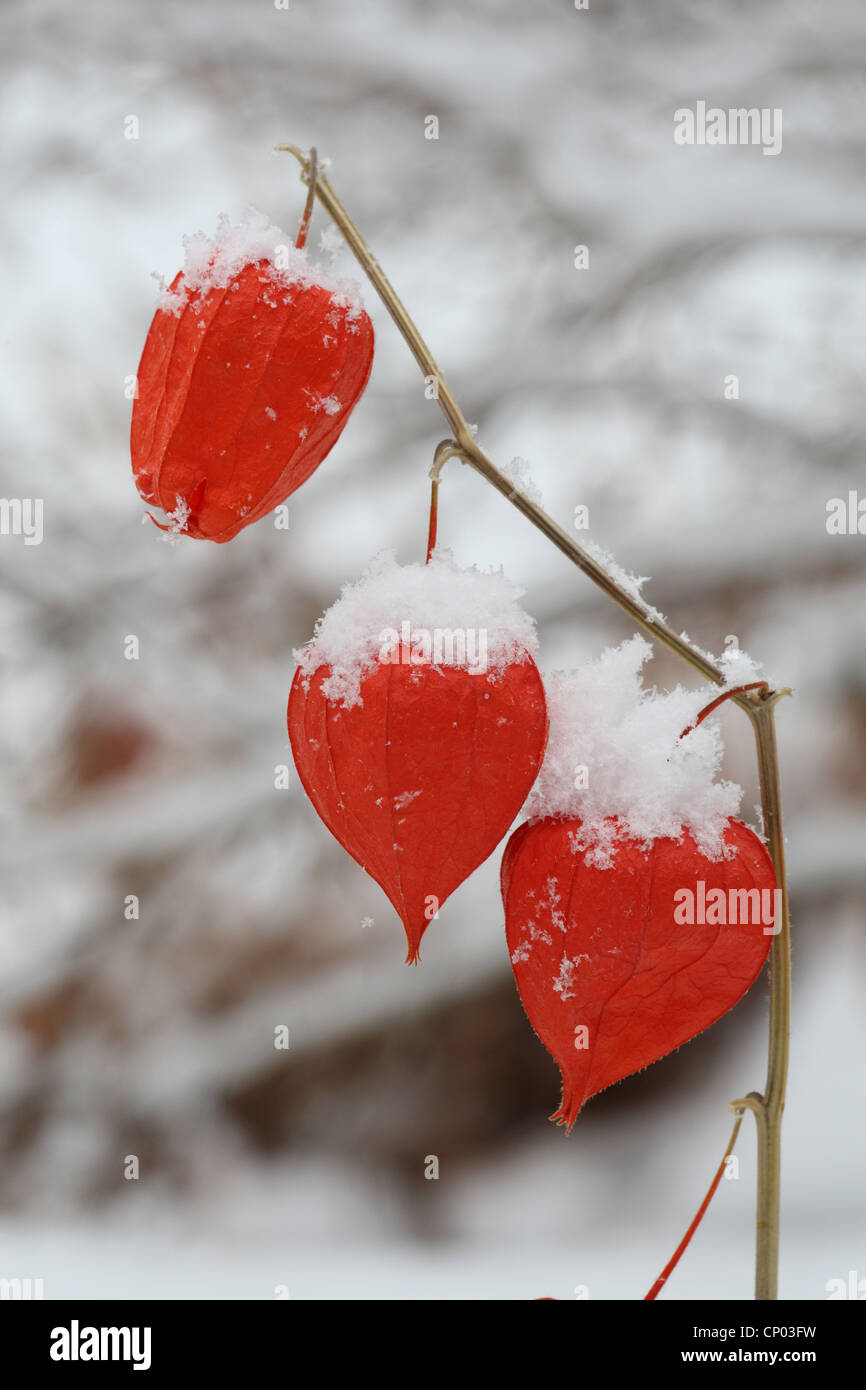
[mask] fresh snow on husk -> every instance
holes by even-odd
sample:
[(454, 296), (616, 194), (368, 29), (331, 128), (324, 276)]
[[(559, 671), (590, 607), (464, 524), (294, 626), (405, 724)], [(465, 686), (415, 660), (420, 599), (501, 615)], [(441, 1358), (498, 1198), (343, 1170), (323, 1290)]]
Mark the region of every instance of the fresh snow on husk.
[(170, 314), (178, 314), (192, 297), (203, 297), (213, 289), (227, 287), (247, 265), (266, 261), (268, 277), (276, 289), (317, 285), (331, 292), (336, 306), (345, 310), (349, 320), (356, 318), (364, 308), (359, 285), (352, 279), (337, 278), (311, 261), (306, 250), (297, 248), (293, 239), (271, 222), (265, 214), (250, 207), (238, 225), (233, 225), (226, 214), (219, 214), (215, 236), (209, 239), (202, 231), (184, 237), (185, 258), (182, 279), (175, 290), (168, 289), (161, 277), (157, 276), (163, 287), (157, 306)]
[(312, 640), (294, 654), (307, 678), (321, 665), (332, 668), (322, 687), (325, 697), (348, 708), (361, 702), (360, 683), (379, 661), (381, 651), (394, 634), (401, 636), (407, 623), (409, 633), (464, 633), (466, 642), (456, 641), (438, 664), (473, 669), (470, 655), (483, 646), (485, 672), (494, 675), (513, 661), (521, 661), (538, 650), (534, 621), (517, 603), (524, 591), (506, 579), (501, 572), (486, 573), (476, 568), (460, 569), (447, 550), (437, 549), (428, 564), (399, 565), (390, 552), (383, 552), (372, 561), (360, 580), (343, 585), (340, 597), (317, 622)]
[(731, 781), (717, 781), (723, 750), (718, 722), (711, 717), (681, 740), (679, 736), (717, 692), (714, 686), (691, 692), (679, 686), (666, 693), (643, 687), (642, 666), (652, 655), (651, 645), (637, 634), (575, 672), (553, 674), (545, 680), (551, 729), (544, 764), (525, 808), (531, 820), (544, 817), (577, 818), (583, 823), (574, 848), (587, 851), (589, 861), (605, 868), (614, 861), (617, 837), (624, 834), (646, 843), (657, 837), (679, 837), (685, 827), (710, 859), (724, 857), (722, 838), (727, 820), (738, 812), (743, 790)]

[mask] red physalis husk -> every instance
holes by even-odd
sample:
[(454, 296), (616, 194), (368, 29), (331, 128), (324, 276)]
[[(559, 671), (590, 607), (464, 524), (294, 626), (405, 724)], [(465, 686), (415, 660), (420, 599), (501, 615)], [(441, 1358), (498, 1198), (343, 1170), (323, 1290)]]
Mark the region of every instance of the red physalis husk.
[(492, 853), (523, 805), (541, 764), (547, 740), (547, 717), (542, 680), (533, 659), (529, 655), (483, 675), (453, 666), (378, 663), (360, 683), (361, 703), (346, 709), (321, 693), (331, 668), (321, 665), (310, 675), (297, 671), (290, 694), (287, 725), (299, 777), (317, 812), (336, 839), (383, 889), (403, 921), (408, 943), (407, 963), (417, 963), (420, 942), (427, 926), (449, 895)]
[(373, 329), (367, 314), (338, 301), (332, 291), (317, 283), (288, 282), (265, 259), (245, 265), (225, 286), (187, 295), (178, 314), (170, 308), (184, 292), (183, 271), (173, 280), (168, 297), (169, 307), (157, 309), (146, 339), (138, 371), (138, 395), (132, 413), (131, 449), (134, 478), (142, 499), (164, 510), (172, 520), (163, 529), (224, 543), (282, 502), (311, 475), (335, 444), (367, 382), (373, 359)]
[[(658, 837), (649, 847), (619, 831), (612, 863), (607, 868), (588, 862), (580, 819), (546, 819), (520, 826), (510, 839), (503, 858), (501, 877), (509, 952), (520, 996), (532, 1026), (557, 1063), (562, 1075), (562, 1103), (552, 1118), (570, 1130), (586, 1100), (606, 1087), (654, 1062), (709, 1027), (740, 1000), (759, 974), (771, 947), (776, 878), (770, 855), (756, 835), (740, 821), (728, 820), (723, 839), (731, 858), (708, 859), (684, 828), (680, 839)], [(731, 890), (759, 890), (758, 899), (731, 898)], [(692, 895), (692, 917), (712, 920), (684, 922), (689, 900), (683, 889)], [(717, 921), (721, 913), (716, 889), (724, 894), (726, 924)], [(759, 919), (730, 922), (732, 915)]]

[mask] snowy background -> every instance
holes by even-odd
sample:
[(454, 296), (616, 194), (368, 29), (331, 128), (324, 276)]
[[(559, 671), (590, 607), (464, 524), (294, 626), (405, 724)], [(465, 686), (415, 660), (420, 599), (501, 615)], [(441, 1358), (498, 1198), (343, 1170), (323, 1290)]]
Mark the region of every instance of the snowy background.
[[(703, 646), (719, 652), (730, 633), (797, 695), (778, 710), (795, 936), (794, 1042), (785, 1140), (781, 1295), (823, 1299), (830, 1278), (866, 1277), (866, 933), (866, 621), (863, 537), (826, 534), (826, 500), (864, 487), (866, 268), (863, 99), (866, 20), (860, 0), (601, 4), (366, 0), (130, 5), (7, 2), (0, 13), (4, 198), (0, 417), (3, 496), (44, 498), (44, 543), (0, 536), (3, 785), (0, 791), (0, 1277), (43, 1278), (47, 1297), (273, 1298), (492, 1298), (641, 1298), (684, 1231), (727, 1143), (727, 1100), (764, 1083), (767, 977), (710, 1033), (590, 1103), (569, 1139), (546, 1121), (559, 1101), (558, 1072), (526, 1022), (511, 979), (497, 889), (498, 853), (447, 903), (416, 971), (405, 969), (402, 929), (381, 892), (330, 839), (297, 785), (276, 791), (273, 768), (289, 761), (284, 714), (293, 658), (318, 615), (383, 546), (405, 562), (423, 557), (429, 459), (446, 430), (400, 338), (370, 293), (378, 347), (371, 383), (334, 453), (291, 502), (288, 533), (263, 520), (226, 546), (160, 543), (130, 480), (125, 377), (135, 372), (161, 274), (170, 278), (182, 260), (181, 237), (254, 204), (293, 230), (305, 192), (278, 141), (319, 146), (335, 185), (409, 308), (493, 459), (526, 458), (547, 509), (568, 529), (577, 505), (590, 507), (592, 537), (650, 582), (647, 597)], [(454, 461), (444, 473), (439, 535), (461, 562), (505, 567), (539, 624), (543, 667), (575, 666), (630, 634), (630, 624), (490, 488)], [(745, 1123), (738, 1181), (726, 1183), (664, 1297), (750, 1298), (755, 1134)], [(674, 145), (673, 111), (697, 103), (782, 108), (784, 150)], [(758, 798), (747, 721), (726, 710), (727, 773), (743, 783), (747, 818)], [(648, 675), (662, 686), (691, 676), (661, 652)], [(279, 1023), (292, 1030), (288, 1054), (271, 1043)], [(140, 897), (140, 921), (123, 919), (128, 894)], [(126, 635), (139, 636), (140, 660), (124, 659)], [(429, 1154), (439, 1157), (439, 1182), (423, 1178)], [(129, 1154), (139, 1157), (139, 1181), (123, 1178)], [(589, 246), (589, 269), (573, 267), (578, 244)], [(317, 210), (311, 245), (328, 225)]]

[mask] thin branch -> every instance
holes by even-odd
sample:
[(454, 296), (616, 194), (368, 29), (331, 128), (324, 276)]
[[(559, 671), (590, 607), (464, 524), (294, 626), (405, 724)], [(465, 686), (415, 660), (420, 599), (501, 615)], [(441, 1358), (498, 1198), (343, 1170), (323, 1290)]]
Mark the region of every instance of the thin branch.
[(770, 956), (770, 1011), (767, 1074), (761, 1107), (755, 1109), (757, 1128), (756, 1272), (755, 1299), (772, 1301), (778, 1298), (778, 1273), (781, 1185), (781, 1131), (789, 1063), (791, 996), (791, 955), (789, 901), (782, 824), (780, 783), (775, 725), (775, 705), (786, 692), (782, 690), (749, 710), (756, 741), (764, 831), (776, 874), (777, 887), (781, 892), (781, 909), (777, 917), (780, 929), (774, 938)]
[[(339, 229), (385, 305), (426, 379), (436, 383), (436, 398), (465, 460), (490, 483), (650, 636), (675, 652), (706, 679), (720, 686), (727, 685), (726, 676), (705, 653), (670, 628), (649, 606), (622, 587), (597, 561), (571, 539), (553, 519), (515, 487), (513, 481), (500, 472), (475, 441), (468, 423), (447, 382), (420, 333), (325, 175), (319, 173), (315, 194)], [(275, 148), (294, 154), (307, 174), (308, 162), (299, 147), (286, 144)], [(735, 701), (747, 709), (750, 703), (749, 696), (738, 696)]]

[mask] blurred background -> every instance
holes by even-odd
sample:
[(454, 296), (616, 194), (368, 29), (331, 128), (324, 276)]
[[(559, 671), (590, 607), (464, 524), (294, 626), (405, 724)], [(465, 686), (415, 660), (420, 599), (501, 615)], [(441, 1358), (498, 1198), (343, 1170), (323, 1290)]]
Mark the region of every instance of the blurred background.
[[(796, 695), (777, 711), (795, 938), (794, 1032), (784, 1158), (781, 1296), (825, 1299), (829, 1279), (866, 1278), (866, 931), (866, 617), (863, 536), (827, 534), (826, 502), (865, 487), (866, 239), (864, 224), (866, 18), (860, 0), (609, 4), (328, 0), (191, 5), (7, 0), (0, 11), (4, 196), (0, 397), (3, 496), (44, 498), (44, 541), (0, 536), (2, 790), (0, 794), (0, 1277), (42, 1279), (47, 1297), (475, 1299), (642, 1298), (689, 1222), (728, 1141), (727, 1101), (764, 1084), (767, 977), (711, 1032), (591, 1102), (568, 1139), (546, 1119), (559, 1103), (558, 1072), (526, 1021), (511, 977), (497, 887), (499, 852), (446, 904), (413, 971), (391, 906), (322, 827), (294, 776), (278, 791), (275, 769), (290, 763), (284, 714), (294, 657), (320, 613), (383, 547), (407, 562), (424, 558), (429, 460), (446, 429), (390, 319), (368, 293), (378, 344), (371, 384), (331, 457), (291, 500), (288, 532), (264, 520), (225, 545), (160, 542), (130, 479), (126, 378), (134, 373), (158, 292), (151, 272), (171, 278), (182, 260), (182, 237), (254, 204), (293, 233), (304, 201), (296, 164), (275, 143), (317, 144), (335, 186), (418, 323), (491, 457), (524, 460), (549, 512), (565, 526), (587, 505), (591, 537), (649, 582), (644, 594), (703, 647), (720, 652), (730, 634)], [(481, 479), (452, 461), (443, 475), (439, 536), (461, 563), (503, 567), (539, 624), (543, 668), (572, 667), (631, 634), (627, 620)], [(739, 1160), (663, 1297), (751, 1298), (755, 1143), (747, 1120)], [(674, 110), (707, 105), (782, 108), (783, 151), (674, 144)], [(722, 712), (728, 773), (743, 785), (747, 820), (758, 799), (749, 724), (733, 709)], [(694, 678), (661, 652), (648, 675), (661, 686)], [(277, 1026), (290, 1028), (290, 1050), (274, 1049)], [(310, 246), (329, 224), (318, 208)]]

